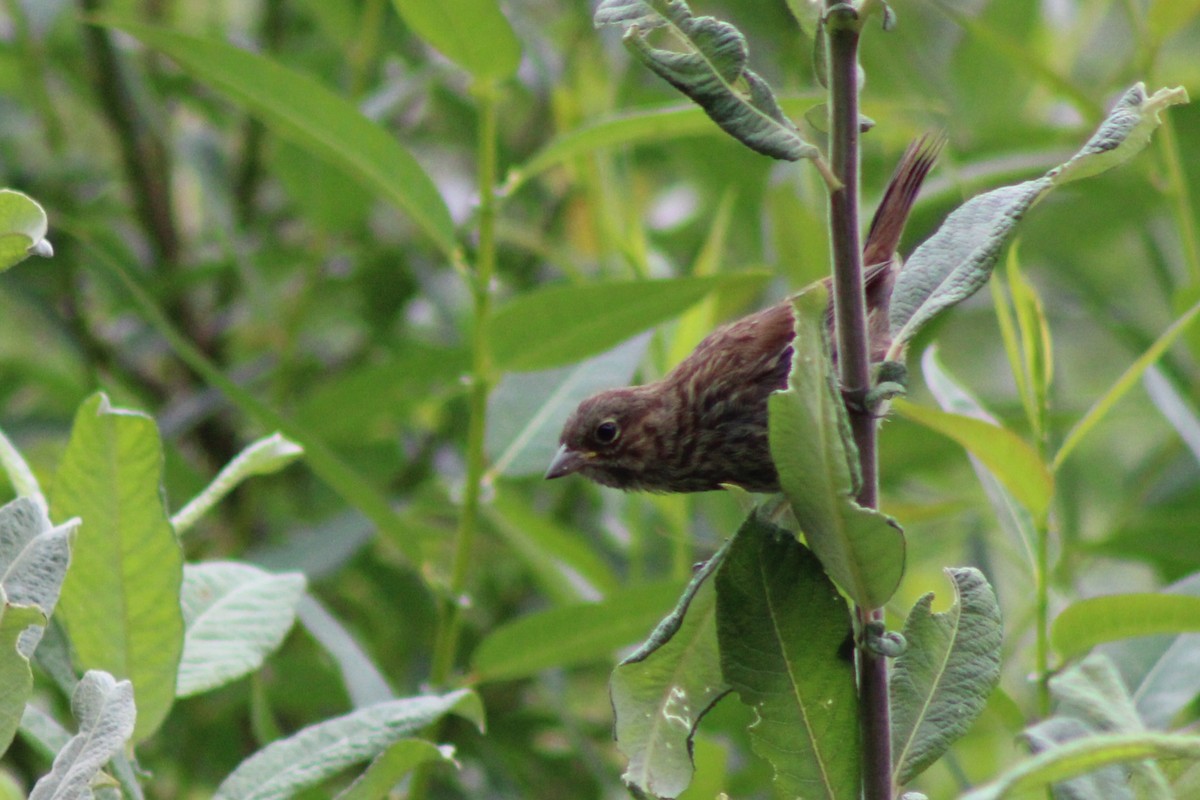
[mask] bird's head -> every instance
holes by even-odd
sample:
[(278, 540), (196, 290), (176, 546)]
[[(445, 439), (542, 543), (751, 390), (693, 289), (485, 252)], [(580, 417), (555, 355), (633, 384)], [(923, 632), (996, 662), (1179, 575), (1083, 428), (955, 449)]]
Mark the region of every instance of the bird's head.
[(545, 475), (548, 480), (578, 473), (603, 485), (625, 489), (649, 488), (645, 480), (655, 461), (656, 413), (662, 402), (651, 386), (640, 386), (603, 391), (583, 401), (566, 421), (560, 439), (560, 447)]

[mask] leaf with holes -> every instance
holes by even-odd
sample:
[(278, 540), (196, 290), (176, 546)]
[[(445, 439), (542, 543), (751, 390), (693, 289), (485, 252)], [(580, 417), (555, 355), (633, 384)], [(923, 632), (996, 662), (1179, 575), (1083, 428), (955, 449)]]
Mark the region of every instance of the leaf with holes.
[[(647, 641), (613, 671), (610, 681), (617, 745), (629, 760), (623, 779), (635, 790), (659, 798), (675, 798), (689, 785), (694, 771), (691, 741), (701, 717), (730, 689), (722, 676), (717, 642), (716, 595), (712, 577), (725, 559), (728, 544), (705, 563), (685, 591), (675, 609), (658, 626)], [(748, 520), (743, 529), (753, 524)]]

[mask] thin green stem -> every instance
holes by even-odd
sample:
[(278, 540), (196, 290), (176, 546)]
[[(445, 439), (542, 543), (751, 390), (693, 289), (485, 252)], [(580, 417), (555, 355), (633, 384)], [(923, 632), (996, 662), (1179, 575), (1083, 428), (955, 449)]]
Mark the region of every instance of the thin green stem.
[[(870, 356), (859, 222), (859, 152), (858, 49), (862, 22), (852, 7), (829, 0), (826, 25), (830, 102), (830, 170), (840, 186), (829, 193), (830, 226), (833, 267), (833, 289), (839, 376), (861, 465), (862, 483), (856, 500), (864, 507), (875, 508), (878, 503), (878, 472), (875, 419), (865, 400), (870, 387)], [(860, 645), (856, 650), (860, 700), (860, 725), (863, 754), (863, 797), (867, 800), (888, 800), (892, 795), (888, 666), (885, 658)], [(869, 623), (883, 621), (882, 609), (856, 608), (861, 630)]]
[(477, 87), (480, 112), (478, 148), (478, 180), (480, 197), (478, 253), (471, 283), (474, 305), (472, 336), (473, 359), (470, 392), (465, 485), (448, 588), (448, 597), (436, 639), (430, 678), (435, 687), (444, 685), (450, 677), (455, 661), (465, 605), (463, 600), (467, 587), (479, 522), (479, 507), (485, 469), (484, 438), (488, 397), (492, 383), (493, 364), (488, 335), (488, 321), (491, 309), (491, 285), (496, 263), (496, 241), (495, 234), (497, 166), (497, 94), (494, 84), (484, 83)]

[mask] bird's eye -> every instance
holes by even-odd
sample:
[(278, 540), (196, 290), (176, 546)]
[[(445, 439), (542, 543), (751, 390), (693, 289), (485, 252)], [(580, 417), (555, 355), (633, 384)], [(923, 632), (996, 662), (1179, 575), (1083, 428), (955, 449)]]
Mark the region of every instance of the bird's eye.
[(602, 444), (610, 444), (618, 439), (619, 433), (619, 427), (614, 420), (605, 420), (598, 425), (595, 431), (595, 437), (598, 442)]

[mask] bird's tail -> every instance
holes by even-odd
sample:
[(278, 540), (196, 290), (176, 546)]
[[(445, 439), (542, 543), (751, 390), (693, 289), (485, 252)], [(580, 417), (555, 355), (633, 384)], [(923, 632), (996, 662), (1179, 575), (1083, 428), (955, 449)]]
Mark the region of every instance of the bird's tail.
[(926, 134), (911, 143), (898, 164), (872, 219), (863, 250), (863, 265), (870, 267), (888, 262), (896, 252), (906, 223), (924, 180), (934, 164), (946, 140), (943, 134), (932, 135)]
[(873, 361), (881, 359), (890, 346), (888, 331), (888, 310), (898, 263), (896, 254), (903, 231), (922, 184), (936, 160), (946, 140), (944, 134), (924, 135), (910, 144), (897, 166), (872, 219), (863, 252), (865, 298), (869, 316), (870, 337)]

